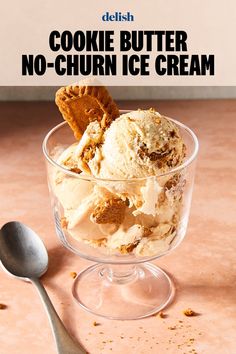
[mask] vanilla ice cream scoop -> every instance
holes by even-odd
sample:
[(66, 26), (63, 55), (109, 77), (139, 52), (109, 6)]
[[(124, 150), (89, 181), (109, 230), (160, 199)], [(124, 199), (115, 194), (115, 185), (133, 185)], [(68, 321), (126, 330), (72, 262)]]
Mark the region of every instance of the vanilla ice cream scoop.
[(134, 178), (151, 176), (167, 172), (171, 169), (181, 164), (185, 155), (185, 146), (177, 127), (173, 122), (161, 115), (153, 109), (133, 111), (122, 115), (111, 123), (109, 128), (104, 131), (97, 121), (89, 124), (81, 140), (75, 150), (73, 158), (78, 162), (78, 167), (86, 172), (90, 171), (93, 176), (103, 178)]

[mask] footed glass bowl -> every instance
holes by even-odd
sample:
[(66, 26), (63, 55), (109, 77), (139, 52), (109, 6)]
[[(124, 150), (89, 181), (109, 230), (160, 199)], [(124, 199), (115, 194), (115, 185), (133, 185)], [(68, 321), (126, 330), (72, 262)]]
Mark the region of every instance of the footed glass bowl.
[(57, 235), (65, 247), (79, 256), (97, 263), (79, 273), (74, 282), (72, 292), (75, 299), (83, 308), (97, 315), (113, 319), (137, 319), (151, 315), (164, 308), (172, 299), (174, 292), (174, 288), (168, 275), (161, 269), (147, 262), (165, 255), (178, 246), (185, 236), (188, 222), (194, 178), (195, 161), (198, 151), (198, 142), (194, 133), (186, 126), (169, 118), (174, 122), (178, 127), (186, 146), (186, 156), (182, 165), (172, 169), (167, 173), (145, 178), (119, 179), (121, 180), (95, 178), (69, 170), (58, 164), (58, 158), (64, 150), (74, 143), (73, 133), (66, 122), (59, 124), (48, 133), (43, 142), (43, 150), (47, 165), (48, 181)]

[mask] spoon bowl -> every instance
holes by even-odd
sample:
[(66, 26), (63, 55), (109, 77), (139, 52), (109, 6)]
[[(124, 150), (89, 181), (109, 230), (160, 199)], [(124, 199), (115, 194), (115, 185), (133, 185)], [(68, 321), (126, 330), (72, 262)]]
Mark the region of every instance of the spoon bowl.
[(25, 278), (37, 278), (42, 276), (47, 271), (48, 265), (48, 256), (47, 251), (43, 243), (36, 233), (24, 224), (14, 221), (15, 222), (10, 222), (4, 225), (1, 230), (0, 245), (0, 257), (2, 264), (8, 272), (18, 277)]

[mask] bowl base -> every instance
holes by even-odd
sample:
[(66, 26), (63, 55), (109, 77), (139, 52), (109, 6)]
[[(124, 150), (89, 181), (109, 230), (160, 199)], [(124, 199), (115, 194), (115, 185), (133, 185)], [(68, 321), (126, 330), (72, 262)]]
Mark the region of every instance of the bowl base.
[(161, 310), (169, 304), (173, 297), (174, 293), (174, 288), (168, 275), (161, 269), (149, 263), (135, 265), (114, 265), (96, 264), (91, 266), (79, 273), (74, 282), (72, 290), (73, 296), (77, 303), (83, 308), (96, 315), (111, 319), (126, 320), (140, 319), (156, 313)]

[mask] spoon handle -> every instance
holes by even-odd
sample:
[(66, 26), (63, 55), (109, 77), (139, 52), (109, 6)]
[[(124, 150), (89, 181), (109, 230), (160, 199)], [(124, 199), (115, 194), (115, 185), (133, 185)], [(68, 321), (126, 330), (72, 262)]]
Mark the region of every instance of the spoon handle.
[(88, 354), (84, 348), (80, 345), (70, 336), (59, 317), (47, 293), (45, 289), (41, 283), (38, 278), (31, 278), (32, 283), (35, 285), (46, 310), (52, 330), (56, 344), (58, 354)]

